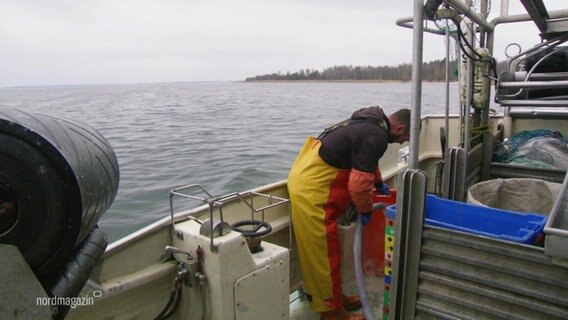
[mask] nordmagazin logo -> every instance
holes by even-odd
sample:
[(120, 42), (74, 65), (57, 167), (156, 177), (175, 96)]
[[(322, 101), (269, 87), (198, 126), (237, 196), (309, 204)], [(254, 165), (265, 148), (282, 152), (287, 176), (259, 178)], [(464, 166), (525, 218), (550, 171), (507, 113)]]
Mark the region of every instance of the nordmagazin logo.
[(92, 306), (94, 303), (94, 299), (102, 296), (102, 292), (97, 290), (92, 292), (93, 296), (73, 297), (36, 297), (36, 305), (41, 306), (49, 306), (53, 307), (60, 306), (67, 306), (73, 309), (79, 306)]

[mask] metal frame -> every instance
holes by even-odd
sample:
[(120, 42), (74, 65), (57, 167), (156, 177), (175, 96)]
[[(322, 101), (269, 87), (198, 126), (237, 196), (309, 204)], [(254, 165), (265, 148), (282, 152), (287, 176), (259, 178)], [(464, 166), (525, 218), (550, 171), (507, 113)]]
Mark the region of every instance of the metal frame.
[[(420, 314), (422, 308), (430, 308), (430, 315), (434, 314), (447, 319), (452, 318), (450, 314), (433, 309), (426, 305), (417, 305), (417, 296), (420, 289), (418, 284), (421, 251), (422, 239), (428, 235), (424, 227), (424, 208), (426, 187), (420, 187), (427, 179), (412, 169), (418, 168), (419, 143), (418, 145), (419, 129), (418, 124), (414, 119), (420, 119), (422, 80), (421, 68), (423, 55), (423, 33), (428, 32), (436, 34), (445, 34), (438, 30), (424, 27), (424, 0), (414, 0), (413, 19), (405, 18), (397, 20), (397, 25), (413, 29), (413, 61), (411, 109), (412, 114), (409, 168), (411, 169), (401, 173), (397, 178), (399, 193), (397, 199), (397, 216), (393, 265), (391, 301), (389, 319), (412, 319)], [(494, 35), (493, 31), (497, 24), (502, 23), (533, 20), (541, 29), (543, 39), (556, 37), (546, 33), (549, 19), (562, 14), (568, 17), (568, 11), (551, 12), (547, 15), (542, 14), (545, 10), (542, 0), (522, 0), (525, 7), (535, 7), (527, 10), (530, 14), (496, 18), (490, 23), (481, 15), (473, 11), (463, 0), (443, 0), (453, 8), (459, 11), (479, 26), (479, 31), (487, 33), (487, 47), (492, 55)], [(512, 248), (533, 252), (534, 248), (515, 245)], [(454, 161), (455, 166), (467, 166), (465, 161)], [(535, 258), (541, 259), (539, 252), (526, 257), (530, 259)], [(479, 237), (466, 236), (474, 242), (484, 240)], [(460, 158), (464, 153), (456, 151), (455, 158)], [(490, 314), (502, 312), (497, 310), (489, 310)], [(540, 308), (541, 303), (537, 301), (533, 304)], [(490, 244), (493, 249), (495, 241), (491, 240)], [(517, 296), (512, 296), (512, 300), (516, 303)], [(562, 310), (558, 310), (558, 314), (564, 314)], [(464, 259), (460, 255), (458, 262)], [(459, 187), (467, 181), (463, 180)], [(463, 114), (467, 119), (469, 114)], [(462, 149), (467, 154), (468, 149)], [(451, 237), (454, 232), (448, 232)], [(525, 261), (520, 264), (526, 266)], [(555, 24), (557, 28), (563, 27)], [(468, 148), (466, 139), (465, 147)], [(495, 270), (500, 270), (498, 265)], [(468, 83), (468, 89), (472, 84)], [(448, 301), (453, 298), (449, 296)], [(462, 168), (460, 172), (466, 169)], [(505, 300), (509, 299), (508, 295)]]
[(568, 172), (565, 176), (563, 183), (552, 209), (548, 220), (545, 226), (544, 231), (547, 236), (545, 242), (545, 252), (553, 256), (568, 259), (568, 253), (566, 250), (566, 246), (568, 243)]
[[(214, 230), (213, 215), (215, 207), (219, 209), (219, 214), (222, 224), (224, 221), (223, 206), (234, 201), (239, 200), (246, 204), (250, 209), (251, 217), (251, 221), (255, 220), (255, 214), (261, 213), (262, 218), (261, 222), (265, 222), (265, 213), (264, 211), (284, 204), (288, 204), (288, 210), (290, 214), (290, 200), (275, 196), (258, 192), (252, 191), (237, 193), (237, 192), (219, 196), (213, 196), (199, 184), (192, 184), (172, 189), (169, 193), (171, 234), (183, 240), (183, 235), (175, 230), (174, 207), (173, 202), (174, 196), (177, 196), (189, 199), (196, 200), (208, 205), (211, 223), (209, 223), (210, 229), (209, 235), (210, 239), (210, 245), (212, 251), (216, 251), (216, 246), (214, 243)], [(267, 198), (269, 204), (258, 208), (254, 207), (254, 197), (260, 197)], [(192, 189), (198, 189), (207, 196), (201, 197), (186, 193), (180, 192), (189, 190)]]
[(550, 18), (546, 9), (542, 1), (543, 0), (520, 0), (537, 27), (542, 34), (546, 33), (548, 28), (547, 24), (547, 20)]
[(397, 199), (395, 243), (392, 265), (392, 288), (389, 320), (404, 319), (410, 319), (414, 318), (417, 296), (421, 244), (427, 184), (427, 174), (419, 170), (408, 169), (398, 175), (397, 181), (399, 181)]
[(454, 147), (449, 149), (444, 160), (444, 172), (442, 186), (442, 197), (453, 200), (460, 201), (464, 201), (464, 191), (466, 180), (468, 152), (463, 148)]

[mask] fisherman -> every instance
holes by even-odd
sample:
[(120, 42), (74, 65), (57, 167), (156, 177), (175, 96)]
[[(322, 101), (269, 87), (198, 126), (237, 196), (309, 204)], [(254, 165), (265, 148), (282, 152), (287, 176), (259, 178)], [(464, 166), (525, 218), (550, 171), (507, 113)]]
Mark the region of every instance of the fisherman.
[(337, 228), (337, 219), (345, 214), (350, 203), (353, 202), (363, 221), (369, 222), (372, 206), (372, 197), (375, 192), (388, 193), (388, 186), (383, 182), (378, 162), (385, 152), (389, 143), (403, 143), (409, 141), (410, 117), (410, 109), (401, 109), (387, 117), (378, 105), (358, 110), (348, 119), (326, 129), (318, 138), (308, 137), (292, 167), (288, 179), (288, 188), (292, 209), (292, 221), (304, 282), (304, 289), (311, 303), (311, 308), (321, 314), (320, 319), (364, 319), (363, 314), (352, 314), (348, 312), (360, 308), (361, 304), (359, 296), (346, 296), (342, 293), (340, 271), (340, 245)]

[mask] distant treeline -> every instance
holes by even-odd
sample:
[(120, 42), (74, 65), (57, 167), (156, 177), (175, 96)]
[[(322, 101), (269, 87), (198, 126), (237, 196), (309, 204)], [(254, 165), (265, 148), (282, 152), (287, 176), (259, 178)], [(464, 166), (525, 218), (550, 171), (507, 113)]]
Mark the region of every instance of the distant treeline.
[[(397, 66), (335, 66), (326, 68), (322, 71), (311, 69), (303, 69), (297, 72), (292, 73), (288, 72), (284, 74), (280, 72), (276, 73), (255, 76), (246, 78), (246, 81), (285, 80), (381, 80), (388, 81), (392, 80), (401, 81), (410, 81), (412, 76), (412, 64), (401, 64)], [(445, 81), (445, 59), (423, 63), (422, 72), (424, 81)], [(457, 61), (450, 61), (450, 81), (457, 81)]]
[[(335, 66), (326, 68), (322, 71), (311, 69), (303, 69), (297, 72), (292, 73), (288, 72), (284, 74), (279, 72), (246, 78), (246, 81), (279, 80), (383, 80), (387, 81), (391, 80), (410, 81), (412, 76), (412, 65), (407, 63), (396, 66)], [(445, 60), (437, 60), (423, 64), (423, 74), (424, 80), (431, 81), (441, 81), (445, 80)], [(452, 81), (457, 79), (457, 72), (450, 72)], [(456, 70), (456, 62), (453, 61), (450, 70)]]

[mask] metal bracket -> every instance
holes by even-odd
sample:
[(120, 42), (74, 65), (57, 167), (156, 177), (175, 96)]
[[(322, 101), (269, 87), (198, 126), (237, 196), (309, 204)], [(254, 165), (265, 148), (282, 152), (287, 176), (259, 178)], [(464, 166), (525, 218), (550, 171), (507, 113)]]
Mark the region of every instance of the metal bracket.
[[(289, 204), (290, 200), (272, 195), (265, 194), (253, 191), (249, 191), (241, 193), (236, 192), (221, 196), (214, 196), (198, 184), (192, 184), (172, 189), (169, 194), (171, 229), (171, 234), (183, 240), (183, 235), (175, 229), (174, 209), (173, 200), (174, 196), (197, 200), (208, 205), (210, 215), (209, 219), (203, 222), (198, 222), (203, 225), (200, 230), (200, 234), (210, 237), (210, 248), (212, 252), (218, 252), (217, 245), (214, 244), (214, 238), (227, 234), (230, 229), (228, 229), (228, 224), (224, 221), (223, 206), (233, 201), (241, 201), (247, 205), (250, 209), (251, 215), (251, 221), (255, 220), (255, 214), (261, 213), (261, 222), (265, 222), (265, 211), (274, 207), (285, 204)], [(259, 207), (255, 207), (254, 198), (262, 197), (267, 199), (267, 205)], [(189, 194), (188, 191), (197, 190), (206, 195), (203, 197)], [(214, 209), (218, 209), (220, 220), (214, 219)]]

